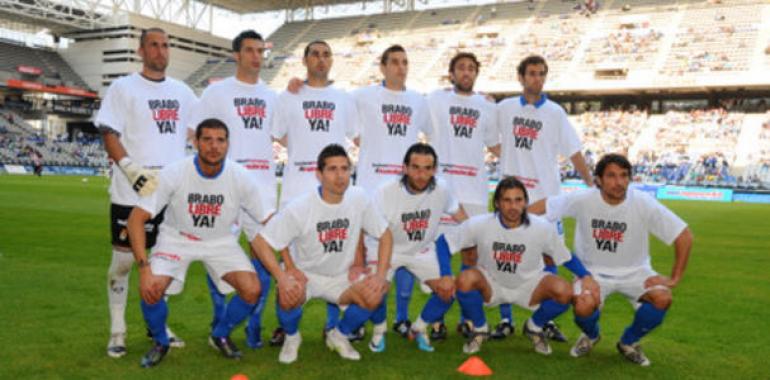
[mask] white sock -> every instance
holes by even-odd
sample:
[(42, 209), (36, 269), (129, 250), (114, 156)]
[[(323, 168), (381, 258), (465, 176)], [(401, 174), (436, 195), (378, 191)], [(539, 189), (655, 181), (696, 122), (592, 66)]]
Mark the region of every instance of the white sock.
[(426, 331), (427, 327), (427, 323), (420, 317), (418, 317), (418, 319), (412, 324), (411, 329), (416, 332), (420, 332), (421, 333)]
[(374, 325), (373, 328), (373, 335), (382, 335), (386, 333), (387, 331), (387, 322), (382, 322), (382, 323)]
[(474, 332), (481, 333), (486, 333), (490, 330), (489, 329), (487, 324), (484, 324), (484, 325), (480, 327), (474, 328)]
[(542, 331), (542, 328), (538, 326), (533, 322), (531, 318), (529, 319), (528, 319), (526, 323), (529, 330), (533, 332), (538, 333)]
[(126, 333), (125, 312), (130, 272), (132, 268), (134, 260), (133, 255), (129, 252), (114, 250), (112, 252), (112, 260), (108, 272), (108, 281), (107, 285), (111, 326), (111, 334), (122, 333)]

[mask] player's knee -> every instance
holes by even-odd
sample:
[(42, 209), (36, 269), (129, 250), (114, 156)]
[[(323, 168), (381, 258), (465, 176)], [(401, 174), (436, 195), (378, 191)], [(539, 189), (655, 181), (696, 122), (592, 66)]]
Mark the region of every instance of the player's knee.
[(245, 284), (239, 290), (239, 295), (243, 301), (250, 304), (254, 304), (258, 302), (259, 296), (261, 292), (261, 287), (259, 283), (256, 279), (250, 279), (249, 281), (245, 281)]
[(673, 300), (670, 292), (666, 291), (657, 293), (651, 298), (650, 302), (656, 309), (663, 310), (667, 310), (671, 305)]
[(596, 309), (595, 303), (593, 299), (590, 295), (583, 295), (581, 296), (576, 296), (575, 298), (574, 307), (573, 305), (575, 315), (579, 317), (587, 317), (591, 315)]
[(560, 303), (565, 304), (571, 303), (573, 294), (573, 291), (571, 286), (567, 281), (560, 278), (557, 278), (552, 285), (553, 297), (555, 301)]
[(456, 279), (455, 282), (456, 289), (459, 291), (466, 292), (474, 290), (474, 286), (477, 272), (475, 269), (467, 269), (459, 274)]

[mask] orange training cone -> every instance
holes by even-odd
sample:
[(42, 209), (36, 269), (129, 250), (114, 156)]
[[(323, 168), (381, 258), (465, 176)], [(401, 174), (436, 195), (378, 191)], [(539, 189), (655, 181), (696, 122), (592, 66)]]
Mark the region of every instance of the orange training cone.
[(493, 371), (484, 363), (482, 359), (477, 356), (472, 356), (456, 369), (459, 372), (471, 376), (488, 376), (493, 374)]

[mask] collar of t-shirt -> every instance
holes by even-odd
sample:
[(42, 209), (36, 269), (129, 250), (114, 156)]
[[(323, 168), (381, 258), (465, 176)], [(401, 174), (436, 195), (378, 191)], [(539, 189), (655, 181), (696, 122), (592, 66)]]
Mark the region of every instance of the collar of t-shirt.
[(141, 73), (138, 73), (140, 77), (149, 82), (155, 83), (159, 84), (164, 82), (166, 78), (165, 75), (163, 78), (159, 79), (153, 79), (146, 76), (140, 72)]
[[(543, 93), (538, 101), (537, 101), (532, 105), (537, 109), (539, 109), (545, 103), (547, 99), (547, 95)], [(522, 107), (523, 107), (529, 104), (525, 98), (522, 94), (519, 99), (520, 99), (520, 103)]]
[(232, 78), (233, 82), (237, 84), (238, 85), (251, 88), (256, 87), (264, 83), (261, 78), (258, 78), (258, 80), (255, 84), (245, 82), (240, 80), (235, 76), (230, 77)]
[(403, 94), (406, 90), (406, 87), (404, 87), (400, 90), (393, 90), (386, 87), (385, 80), (382, 80), (381, 83), (381, 88), (385, 91), (391, 93), (395, 95), (399, 95)]
[(202, 170), (199, 164), (199, 156), (196, 154), (193, 161), (197, 172), (200, 176), (206, 179), (216, 179), (223, 171), (225, 167), (225, 160), (222, 161), (222, 164), (219, 171), (213, 175), (210, 176), (205, 174)]

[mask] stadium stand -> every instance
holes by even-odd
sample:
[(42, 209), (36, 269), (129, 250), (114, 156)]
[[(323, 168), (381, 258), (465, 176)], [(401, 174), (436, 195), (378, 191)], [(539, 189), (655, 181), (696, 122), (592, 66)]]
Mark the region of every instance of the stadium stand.
[(86, 84), (72, 68), (63, 59), (58, 53), (42, 48), (33, 48), (19, 45), (10, 41), (0, 41), (0, 71), (4, 71), (10, 73), (15, 73), (18, 66), (30, 66), (38, 68), (44, 72), (40, 79), (44, 84), (53, 85), (61, 85), (85, 89), (89, 88)]

